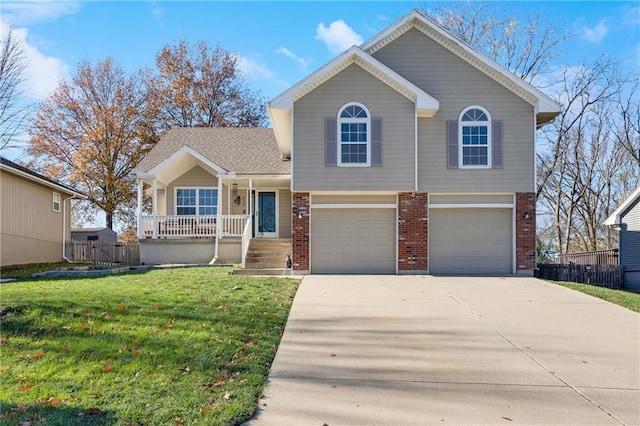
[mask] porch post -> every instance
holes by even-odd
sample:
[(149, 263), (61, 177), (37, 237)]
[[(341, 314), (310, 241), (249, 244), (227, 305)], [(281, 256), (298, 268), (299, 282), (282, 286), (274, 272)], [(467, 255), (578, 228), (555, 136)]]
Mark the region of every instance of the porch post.
[(253, 215), (253, 200), (252, 193), (253, 189), (252, 184), (252, 178), (250, 178), (249, 181), (249, 195), (248, 193), (249, 202), (248, 204), (249, 208), (248, 213), (250, 216)]
[(214, 264), (217, 260), (219, 252), (219, 243), (222, 224), (221, 220), (222, 198), (222, 180), (219, 174), (215, 177), (217, 177), (218, 183), (217, 188), (218, 186), (217, 209), (215, 230), (215, 234), (214, 243), (215, 244), (214, 251), (214, 255), (213, 259), (208, 264)]
[(142, 205), (143, 191), (143, 187), (144, 183), (142, 179), (137, 179), (137, 186), (138, 184), (137, 193), (137, 229), (138, 239), (143, 239), (141, 227), (142, 223), (141, 217), (142, 213)]
[(153, 223), (153, 238), (156, 239), (157, 237), (158, 230), (157, 217), (157, 180), (155, 177), (152, 181), (152, 201)]

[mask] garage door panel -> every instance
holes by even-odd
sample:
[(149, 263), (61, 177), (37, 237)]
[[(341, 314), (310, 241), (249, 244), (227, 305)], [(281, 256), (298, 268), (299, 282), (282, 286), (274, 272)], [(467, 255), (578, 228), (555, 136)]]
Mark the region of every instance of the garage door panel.
[(468, 273), (489, 274), (493, 273), (506, 274), (512, 272), (512, 209), (432, 209), (430, 213), (429, 234), (429, 242), (430, 272), (435, 274), (442, 273)]
[(311, 251), (311, 267), (312, 273), (395, 273), (395, 210), (391, 209), (319, 209), (312, 212)]

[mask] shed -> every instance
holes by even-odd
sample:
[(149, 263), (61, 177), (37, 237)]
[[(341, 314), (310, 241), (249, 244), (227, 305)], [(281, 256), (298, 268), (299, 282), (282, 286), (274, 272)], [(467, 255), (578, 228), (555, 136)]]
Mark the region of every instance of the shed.
[(105, 227), (103, 228), (79, 228), (71, 230), (71, 239), (75, 241), (93, 241), (110, 242), (117, 243), (117, 233), (109, 228)]

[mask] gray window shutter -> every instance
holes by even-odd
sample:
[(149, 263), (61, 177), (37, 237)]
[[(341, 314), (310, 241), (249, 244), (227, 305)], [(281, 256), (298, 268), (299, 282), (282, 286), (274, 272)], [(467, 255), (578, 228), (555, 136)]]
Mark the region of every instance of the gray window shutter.
[(459, 162), (458, 155), (459, 151), (458, 130), (458, 121), (447, 121), (447, 168), (459, 168)]
[(330, 117), (325, 119), (325, 166), (337, 166), (337, 119)]
[(492, 168), (503, 168), (503, 121), (493, 121), (492, 124)]
[(371, 166), (383, 166), (382, 155), (382, 118), (372, 118), (371, 123)]

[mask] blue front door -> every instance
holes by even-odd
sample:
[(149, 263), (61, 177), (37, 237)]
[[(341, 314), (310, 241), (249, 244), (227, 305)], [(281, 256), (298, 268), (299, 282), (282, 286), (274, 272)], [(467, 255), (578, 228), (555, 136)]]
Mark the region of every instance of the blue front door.
[(277, 237), (277, 199), (275, 191), (259, 191), (257, 194), (257, 218), (258, 236), (269, 237)]

